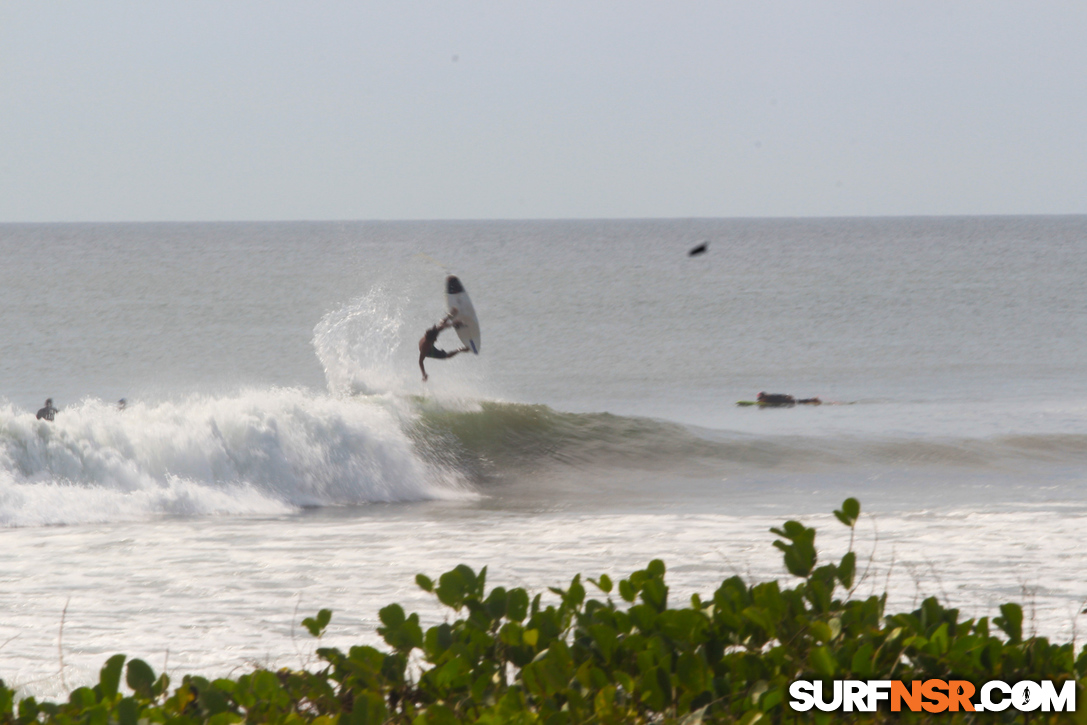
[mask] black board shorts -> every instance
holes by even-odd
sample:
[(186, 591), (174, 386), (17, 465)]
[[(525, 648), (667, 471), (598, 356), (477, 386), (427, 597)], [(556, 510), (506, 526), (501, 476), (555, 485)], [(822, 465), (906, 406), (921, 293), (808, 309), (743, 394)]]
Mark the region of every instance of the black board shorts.
[(426, 357), (428, 358), (441, 359), (445, 359), (449, 357), (450, 353), (440, 349), (435, 348), (431, 348), (431, 350), (427, 352)]

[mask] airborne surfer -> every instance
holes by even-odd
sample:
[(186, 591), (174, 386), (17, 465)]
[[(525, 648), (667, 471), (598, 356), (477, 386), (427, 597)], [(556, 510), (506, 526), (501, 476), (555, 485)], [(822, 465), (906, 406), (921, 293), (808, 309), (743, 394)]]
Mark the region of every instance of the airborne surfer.
[(425, 383), (429, 379), (424, 366), (424, 360), (429, 357), (435, 359), (449, 359), (462, 352), (467, 352), (470, 348), (466, 346), (450, 352), (437, 348), (435, 344), (439, 335), (442, 330), (455, 326), (454, 319), (457, 312), (454, 308), (440, 323), (429, 328), (419, 342), (419, 366), (422, 373), (422, 378)]

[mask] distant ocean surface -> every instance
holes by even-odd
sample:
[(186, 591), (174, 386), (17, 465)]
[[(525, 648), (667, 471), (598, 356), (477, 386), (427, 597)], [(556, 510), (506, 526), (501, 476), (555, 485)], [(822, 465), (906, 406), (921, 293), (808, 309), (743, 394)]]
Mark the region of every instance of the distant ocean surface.
[[(93, 680), (107, 656), (124, 651), (172, 674), (222, 675), (255, 664), (298, 667), (313, 660), (314, 644), (298, 623), (324, 606), (335, 610), (324, 644), (373, 643), (379, 607), (398, 600), (433, 622), (445, 615), (412, 581), (419, 571), (434, 576), (459, 563), (488, 568), (489, 582), (546, 591), (576, 574), (622, 576), (658, 557), (667, 562), (673, 602), (713, 591), (725, 576), (788, 580), (768, 528), (792, 517), (817, 526), (820, 555), (837, 559), (848, 547), (848, 531), (829, 514), (849, 495), (863, 502), (856, 544), (866, 576), (857, 593), (890, 591), (894, 611), (934, 595), (971, 616), (990, 615), (1006, 600), (1024, 603), (1030, 630), (1066, 640), (1085, 631), (1087, 494), (1087, 217), (871, 219), (0, 225), (0, 677), (29, 693), (52, 696)], [(428, 361), (429, 383), (420, 381), (417, 340), (445, 311), (445, 274), (460, 276), (481, 319), (482, 354)], [(823, 399), (825, 405), (772, 410), (735, 406), (762, 391)], [(34, 419), (47, 396), (60, 408), (53, 424)], [(687, 250), (705, 241), (707, 253), (690, 258)], [(458, 346), (450, 330), (438, 346)]]

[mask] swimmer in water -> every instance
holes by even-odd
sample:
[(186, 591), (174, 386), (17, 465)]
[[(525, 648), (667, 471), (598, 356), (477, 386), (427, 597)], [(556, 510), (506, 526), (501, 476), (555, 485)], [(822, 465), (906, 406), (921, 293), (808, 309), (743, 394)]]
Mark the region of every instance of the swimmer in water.
[(55, 413), (59, 411), (54, 407), (52, 398), (47, 398), (44, 407), (37, 411), (36, 418), (40, 420), (54, 421)]
[(823, 402), (817, 397), (798, 399), (791, 395), (783, 394), (768, 394), (764, 392), (760, 392), (757, 397), (757, 404), (762, 407), (791, 407), (798, 404), (803, 405), (819, 405)]

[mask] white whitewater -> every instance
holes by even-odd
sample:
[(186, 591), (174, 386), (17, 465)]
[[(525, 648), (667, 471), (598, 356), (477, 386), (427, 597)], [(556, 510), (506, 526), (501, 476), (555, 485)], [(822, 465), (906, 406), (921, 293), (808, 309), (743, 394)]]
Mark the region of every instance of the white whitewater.
[(0, 408), (0, 527), (98, 523), (175, 516), (283, 514), (307, 507), (422, 500), (458, 496), (456, 478), (424, 462), (402, 429), (396, 413), (380, 401), (345, 400), (295, 389), (248, 390), (222, 397), (200, 396), (155, 404), (131, 403), (124, 411), (92, 399), (68, 408), (52, 423), (35, 420), (31, 413), (18, 411), (10, 405)]

